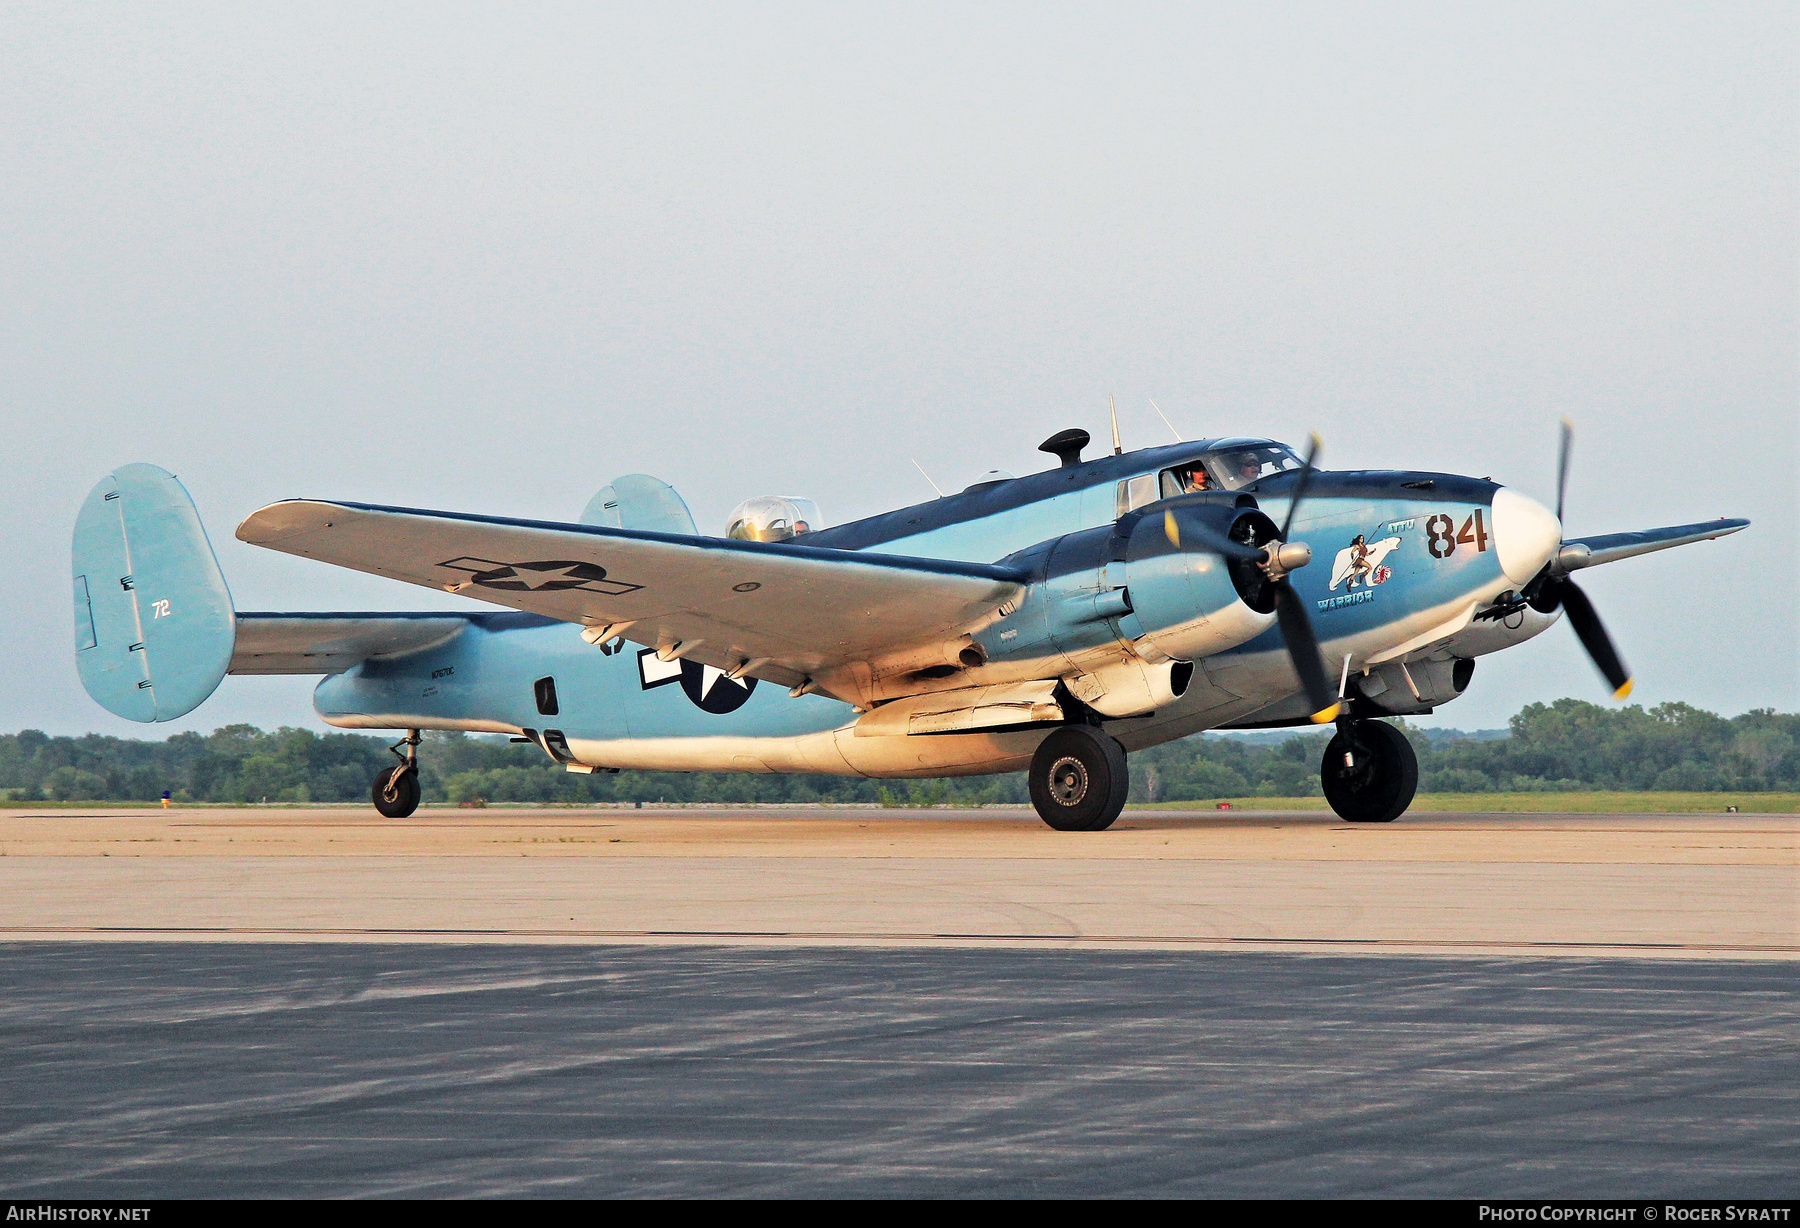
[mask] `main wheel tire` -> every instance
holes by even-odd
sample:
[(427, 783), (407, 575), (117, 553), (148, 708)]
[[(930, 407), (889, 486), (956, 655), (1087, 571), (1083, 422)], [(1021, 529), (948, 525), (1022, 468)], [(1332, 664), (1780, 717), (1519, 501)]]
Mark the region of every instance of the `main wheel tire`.
[(1374, 719), (1344, 723), (1327, 745), (1321, 767), (1321, 783), (1328, 802), (1339, 816), (1349, 822), (1390, 822), (1403, 814), (1417, 793), (1418, 767), (1415, 753), (1402, 731)]
[(371, 795), (374, 806), (381, 815), (388, 818), (401, 818), (409, 816), (415, 811), (421, 799), (421, 788), (416, 769), (403, 764), (379, 773), (374, 782)]
[(1099, 831), (1111, 826), (1123, 809), (1130, 785), (1125, 750), (1116, 740), (1091, 726), (1073, 725), (1059, 728), (1043, 740), (1033, 758), (1028, 777), (1031, 800), (1038, 814), (1052, 828), (1062, 831)]

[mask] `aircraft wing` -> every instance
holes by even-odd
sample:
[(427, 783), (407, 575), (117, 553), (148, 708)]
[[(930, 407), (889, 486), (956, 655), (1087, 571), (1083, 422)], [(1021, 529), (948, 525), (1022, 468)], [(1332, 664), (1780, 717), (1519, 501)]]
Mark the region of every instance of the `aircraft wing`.
[(726, 670), (750, 661), (747, 674), (791, 686), (875, 657), (952, 638), (1022, 594), (1026, 576), (1008, 568), (774, 543), (757, 543), (578, 524), (533, 521), (352, 503), (294, 500), (263, 507), (238, 526), (237, 537), (252, 544), (588, 626)]
[(236, 638), (227, 673), (248, 675), (323, 674), (342, 672), (373, 656), (413, 651), (446, 642), (474, 621), (469, 615), (430, 613), (271, 613), (241, 612), (236, 615)]
[(1585, 537), (1565, 542), (1556, 562), (1559, 569), (1568, 572), (1691, 543), (1716, 538), (1740, 531), (1749, 525), (1749, 520), (1722, 518), (1716, 521), (1639, 531)]

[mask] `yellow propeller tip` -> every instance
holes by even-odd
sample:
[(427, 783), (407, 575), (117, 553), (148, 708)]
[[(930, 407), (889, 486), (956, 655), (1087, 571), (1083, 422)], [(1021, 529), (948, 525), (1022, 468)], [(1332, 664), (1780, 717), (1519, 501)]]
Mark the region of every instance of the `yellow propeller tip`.
[(1341, 704), (1335, 703), (1329, 707), (1313, 714), (1309, 719), (1316, 724), (1324, 724), (1336, 720), (1340, 712)]
[(1180, 544), (1177, 522), (1171, 511), (1165, 511), (1164, 520), (1164, 527), (1165, 535), (1172, 546), (1179, 548)]
[(1622, 700), (1628, 697), (1632, 692), (1635, 679), (1629, 678), (1613, 693), (1614, 700)]

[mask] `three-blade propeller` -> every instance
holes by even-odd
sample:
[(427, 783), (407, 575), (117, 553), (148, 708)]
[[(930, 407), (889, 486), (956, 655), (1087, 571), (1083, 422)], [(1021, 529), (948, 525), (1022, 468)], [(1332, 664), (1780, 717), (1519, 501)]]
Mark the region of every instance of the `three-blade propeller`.
[(1308, 544), (1289, 540), (1296, 513), (1310, 483), (1321, 439), (1314, 433), (1294, 486), (1284, 523), (1272, 539), (1265, 542), (1236, 540), (1220, 533), (1197, 518), (1183, 518), (1174, 509), (1164, 513), (1164, 529), (1169, 541), (1179, 548), (1211, 552), (1237, 562), (1256, 566), (1268, 585), (1282, 640), (1307, 698), (1314, 723), (1326, 723), (1337, 718), (1341, 704), (1330, 683), (1317, 638), (1304, 602), (1291, 583), (1290, 573), (1310, 563), (1313, 554)]
[[(1625, 699), (1632, 690), (1633, 680), (1590, 600), (1572, 581), (1560, 558), (1553, 558), (1525, 590), (1523, 597), (1539, 613), (1550, 613), (1560, 608), (1565, 612), (1583, 647), (1613, 690), (1614, 699)], [(1559, 444), (1556, 510), (1558, 522), (1562, 521), (1572, 445), (1573, 425), (1564, 418)]]

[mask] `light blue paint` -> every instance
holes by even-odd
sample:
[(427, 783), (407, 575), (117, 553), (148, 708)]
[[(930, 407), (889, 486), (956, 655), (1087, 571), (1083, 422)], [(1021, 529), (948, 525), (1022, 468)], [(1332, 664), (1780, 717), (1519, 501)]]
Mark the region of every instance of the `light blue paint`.
[(1044, 541), (1078, 531), (1110, 524), (1116, 519), (1116, 483), (1107, 482), (1010, 509), (983, 518), (962, 522), (870, 547), (872, 551), (887, 554), (968, 562), (991, 562)]
[(91, 698), (116, 715), (139, 722), (168, 721), (191, 712), (213, 692), (228, 667), (235, 641), (236, 621), (229, 592), (190, 496), (172, 474), (153, 465), (131, 464), (114, 471), (94, 487), (77, 516), (72, 542), (78, 673)]
[(95, 632), (92, 605), (85, 575), (74, 575), (73, 580), (75, 647), (78, 653), (96, 646), (98, 641)]
[[(1292, 535), (1313, 547), (1314, 561), (1291, 576), (1296, 591), (1306, 602), (1318, 639), (1325, 641), (1368, 633), (1422, 610), (1445, 604), (1488, 585), (1502, 574), (1491, 539), (1485, 551), (1463, 543), (1448, 558), (1433, 558), (1428, 548), (1427, 519), (1446, 514), (1458, 529), (1479, 507), (1484, 517), (1491, 515), (1487, 504), (1322, 498), (1306, 500)], [(1370, 539), (1399, 535), (1402, 543), (1383, 560), (1393, 574), (1383, 584), (1349, 590), (1341, 583), (1335, 591), (1329, 588), (1334, 559), (1359, 533)], [(1283, 650), (1278, 628), (1273, 628), (1221, 655), (1242, 655)], [(1367, 599), (1353, 603), (1319, 605), (1332, 599), (1368, 593)], [(1285, 516), (1286, 508), (1270, 500), (1269, 513), (1278, 522)], [(1413, 525), (1395, 530), (1391, 526), (1411, 520)]]
[(630, 529), (681, 535), (694, 535), (698, 532), (690, 509), (673, 487), (657, 478), (641, 474), (626, 474), (602, 489), (589, 501), (579, 519), (580, 523), (603, 527)]
[[(446, 643), (406, 656), (373, 660), (321, 682), (315, 692), (315, 708), (325, 717), (367, 716), (389, 718), (394, 727), (454, 727), (458, 721), (480, 720), (524, 728), (561, 730), (568, 738), (587, 740), (669, 738), (713, 735), (791, 737), (836, 728), (853, 717), (848, 705), (814, 695), (791, 700), (783, 687), (759, 682), (743, 705), (729, 713), (711, 714), (692, 703), (679, 682), (644, 688), (634, 645), (608, 656), (580, 638), (579, 627), (522, 617), (475, 624)], [(553, 716), (538, 712), (533, 683), (543, 677), (555, 678), (559, 712)]]

